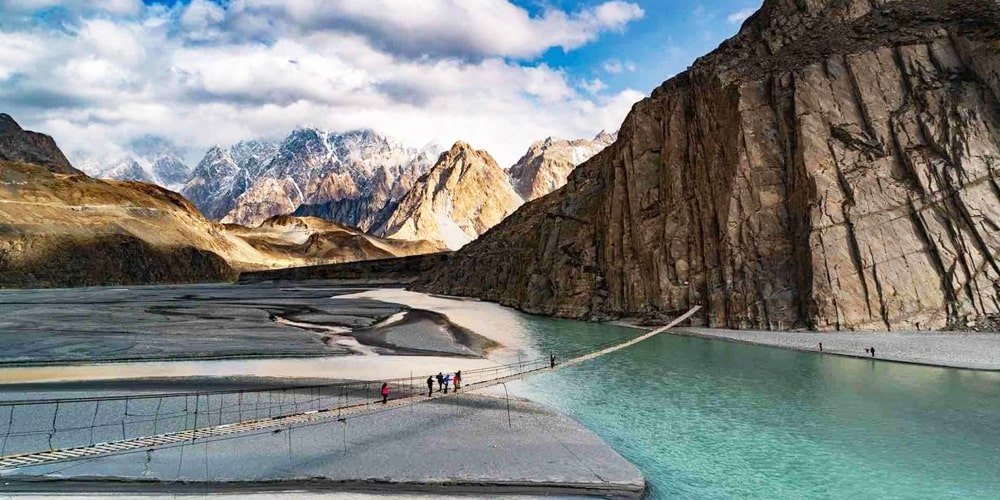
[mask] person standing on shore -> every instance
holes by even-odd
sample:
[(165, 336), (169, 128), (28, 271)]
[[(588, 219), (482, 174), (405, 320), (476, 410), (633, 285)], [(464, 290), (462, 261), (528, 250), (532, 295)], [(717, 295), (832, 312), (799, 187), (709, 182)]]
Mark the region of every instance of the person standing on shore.
[(449, 387), (451, 380), (451, 374), (446, 374), (448, 375), (444, 375), (444, 393), (447, 394), (449, 389)]
[(870, 349), (870, 353), (872, 358), (875, 358), (875, 350), (874, 346), (871, 346)]
[(444, 378), (443, 373), (439, 372), (436, 377), (438, 384), (439, 388), (439, 392), (442, 392), (444, 389)]
[(427, 380), (428, 392), (428, 397), (432, 397), (433, 391), (434, 382), (434, 378), (433, 376), (429, 376)]
[(819, 350), (822, 354), (823, 350), (823, 345), (821, 341), (819, 344)]
[(387, 403), (387, 399), (390, 391), (389, 392), (389, 387), (388, 383), (383, 383), (380, 390), (380, 393), (382, 397), (382, 403), (385, 404)]
[(461, 371), (457, 371), (454, 376), (454, 388), (455, 392), (458, 392), (460, 388), (461, 382)]

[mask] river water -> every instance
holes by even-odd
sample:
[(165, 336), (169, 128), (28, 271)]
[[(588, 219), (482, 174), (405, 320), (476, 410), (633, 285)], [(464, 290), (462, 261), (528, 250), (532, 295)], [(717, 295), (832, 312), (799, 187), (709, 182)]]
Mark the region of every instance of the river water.
[[(1000, 498), (1000, 373), (936, 368), (803, 353), (702, 339), (661, 335), (637, 346), (564, 370), (520, 382), (514, 391), (558, 408), (595, 431), (644, 472), (654, 498)], [(523, 316), (524, 325), (543, 352), (570, 350), (637, 335), (634, 329)]]

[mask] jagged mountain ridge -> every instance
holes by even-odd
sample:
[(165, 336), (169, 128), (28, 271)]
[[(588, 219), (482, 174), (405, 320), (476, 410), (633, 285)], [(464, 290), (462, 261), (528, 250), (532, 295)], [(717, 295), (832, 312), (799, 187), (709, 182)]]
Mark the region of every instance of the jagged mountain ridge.
[(563, 187), (572, 170), (614, 142), (616, 135), (602, 131), (592, 139), (563, 140), (550, 137), (544, 140), (533, 143), (528, 150), (509, 171), (510, 176), (516, 192), (527, 202), (536, 199)]
[(419, 291), (483, 297), (532, 312), (571, 317), (665, 316), (701, 303), (703, 320), (711, 326), (778, 329), (804, 327), (822, 330), (947, 328), (968, 326), (1000, 311), (1000, 201), (996, 165), (1000, 165), (1000, 66), (998, 6), (990, 0), (766, 0), (760, 11), (747, 20), (738, 35), (636, 104), (621, 128), (617, 142), (571, 173), (566, 188), (530, 203), (417, 283)]
[[(438, 159), (442, 148), (433, 143), (420, 150), (409, 148), (370, 130), (336, 133), (313, 128), (295, 130), (282, 142), (245, 141), (226, 148), (216, 146), (209, 149), (181, 187), (167, 182), (176, 180), (154, 170), (156, 166), (178, 156), (172, 144), (151, 138), (130, 145), (133, 154), (103, 167), (92, 160), (85, 163), (84, 170), (103, 178), (149, 182), (179, 191), (188, 198), (210, 219), (253, 227), (276, 215), (314, 216), (384, 236), (387, 223), (396, 212), (401, 200)], [(601, 131), (594, 139), (564, 140), (551, 138), (536, 142), (510, 172), (517, 176), (509, 182), (524, 186), (529, 197), (541, 196), (561, 186), (568, 172), (612, 141), (614, 137)], [(453, 245), (478, 235), (483, 229), (472, 229), (477, 225), (464, 220), (466, 236), (452, 240)]]
[(82, 158), (76, 163), (81, 165), (81, 170), (93, 177), (104, 179), (134, 181), (155, 184), (177, 192), (191, 178), (192, 170), (182, 159), (183, 155), (176, 146), (161, 138), (148, 136), (129, 143), (128, 152), (111, 161), (103, 161), (99, 158), (90, 156), (76, 155)]
[(280, 143), (260, 147), (256, 153), (242, 158), (221, 148), (213, 148), (195, 170), (195, 177), (185, 185), (182, 193), (191, 198), (210, 218), (254, 227), (272, 216), (294, 213), (301, 208), (301, 215), (322, 215), (333, 221), (370, 230), (386, 204), (394, 202), (409, 186), (415, 178), (425, 172), (438, 152), (432, 144), (421, 150), (410, 148), (370, 130), (336, 133), (310, 128), (296, 130)]
[(266, 141), (251, 140), (239, 142), (227, 148), (216, 146), (210, 148), (192, 172), (192, 178), (187, 181), (180, 192), (199, 208), (206, 217), (213, 220), (220, 220), (235, 208), (237, 200), (262, 174), (265, 168), (277, 153), (279, 145)]
[(459, 141), (448, 151), (442, 153), (435, 165), (417, 181), (382, 225), (376, 229), (377, 234), (396, 239), (422, 239), (441, 243), (451, 249), (460, 248), (480, 235), (512, 213), (523, 202), (513, 189), (507, 174), (486, 151), (474, 149), (466, 143)]

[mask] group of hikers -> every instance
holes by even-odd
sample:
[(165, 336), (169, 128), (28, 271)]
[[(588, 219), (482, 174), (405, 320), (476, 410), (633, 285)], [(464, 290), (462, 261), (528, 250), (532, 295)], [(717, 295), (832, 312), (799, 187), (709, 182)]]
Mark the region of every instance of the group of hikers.
[(438, 390), (446, 395), (449, 391), (449, 387), (453, 384), (455, 393), (461, 388), (461, 371), (458, 371), (453, 374), (445, 374), (440, 372), (435, 376), (429, 376), (427, 380), (428, 392), (428, 397), (431, 397), (434, 391), (434, 382), (436, 378), (438, 385)]
[[(455, 393), (461, 388), (462, 376), (461, 370), (454, 373), (445, 374), (440, 372), (435, 376), (429, 376), (426, 381), (428, 389), (428, 397), (432, 397), (434, 390), (435, 379), (438, 385), (438, 391), (447, 394), (452, 386)], [(390, 391), (389, 383), (383, 383), (380, 390), (380, 394), (382, 398), (382, 403), (386, 405)], [(554, 354), (549, 357), (550, 368), (556, 368), (556, 358)]]
[[(431, 376), (427, 378), (428, 393), (428, 397), (431, 397), (434, 391), (434, 384), (435, 378), (438, 384), (439, 392), (449, 393), (449, 389), (452, 385), (456, 393), (461, 387), (462, 376), (461, 371), (457, 371), (453, 374), (450, 373), (446, 374), (440, 372), (435, 376)], [(387, 382), (382, 384), (380, 391), (382, 399), (382, 403), (386, 405), (390, 391), (389, 385)]]

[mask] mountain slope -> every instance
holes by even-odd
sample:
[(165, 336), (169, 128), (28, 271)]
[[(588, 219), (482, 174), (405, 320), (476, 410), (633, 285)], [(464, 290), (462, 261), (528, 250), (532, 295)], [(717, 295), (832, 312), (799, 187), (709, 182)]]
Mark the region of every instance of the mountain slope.
[(563, 186), (572, 170), (614, 142), (616, 136), (602, 131), (592, 139), (565, 140), (550, 138), (533, 143), (523, 157), (510, 169), (509, 173), (516, 192), (526, 201), (530, 201), (550, 193)]
[(486, 151), (476, 151), (466, 143), (458, 142), (448, 151), (442, 154), (435, 165), (419, 179), (377, 231), (386, 237), (409, 240), (427, 240), (440, 243), (452, 249), (460, 248), (477, 237), (512, 213), (523, 202), (511, 186), (507, 175)]
[[(276, 216), (253, 228), (235, 225), (226, 225), (226, 232), (242, 239), (270, 258), (271, 262), (282, 263), (271, 267), (297, 267), (399, 257), (440, 252), (443, 248), (426, 241), (405, 241), (375, 237), (356, 229), (314, 217), (297, 217), (282, 215)], [(263, 267), (251, 264), (242, 267), (259, 269)]]
[(573, 317), (662, 316), (703, 303), (702, 317), (709, 325), (735, 328), (919, 329), (967, 326), (1000, 312), (1000, 188), (997, 181), (1000, 162), (1000, 50), (1000, 12), (992, 0), (767, 0), (738, 35), (636, 104), (621, 128), (617, 142), (575, 170), (563, 190), (530, 203), (417, 284), (419, 290), (487, 298), (535, 312)]
[(233, 244), (215, 235), (215, 229), (187, 201), (175, 194), (153, 185), (128, 182), (94, 180), (83, 175), (69, 176), (51, 172), (39, 165), (13, 162), (0, 162), (0, 287), (88, 286), (93, 285), (220, 281), (233, 279), (236, 273), (219, 254), (234, 251)]
[(15, 162), (33, 163), (44, 167), (51, 172), (74, 175), (83, 173), (73, 167), (51, 137), (40, 133), (23, 130), (17, 122), (8, 114), (0, 113), (0, 160)]
[(207, 220), (191, 203), (178, 194), (155, 185), (126, 181), (109, 181), (93, 179), (66, 166), (60, 164), (61, 153), (51, 138), (46, 138), (47, 149), (33, 149), (40, 134), (21, 131), (15, 124), (6, 128), (21, 138), (6, 136), (0, 142), (0, 159), (22, 155), (28, 151), (46, 165), (0, 160), (0, 287), (33, 287), (226, 281), (234, 279), (238, 271), (268, 269), (410, 255), (439, 251), (439, 246), (426, 242), (404, 242), (373, 237), (348, 228), (315, 219), (277, 218), (255, 229), (223, 225)]

